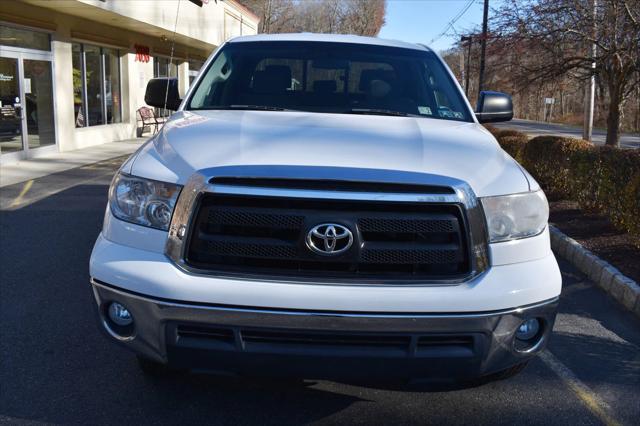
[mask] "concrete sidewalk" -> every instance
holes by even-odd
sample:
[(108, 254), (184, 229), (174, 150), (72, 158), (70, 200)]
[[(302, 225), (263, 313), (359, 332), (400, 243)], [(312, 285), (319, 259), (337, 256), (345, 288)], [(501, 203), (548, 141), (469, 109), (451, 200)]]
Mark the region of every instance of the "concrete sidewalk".
[(21, 162), (5, 165), (0, 165), (0, 187), (4, 187), (10, 185), (31, 180), (52, 174), (121, 156), (127, 155), (132, 153), (148, 139), (146, 138), (132, 139), (108, 143), (82, 149), (60, 153), (55, 153), (44, 157), (20, 161)]

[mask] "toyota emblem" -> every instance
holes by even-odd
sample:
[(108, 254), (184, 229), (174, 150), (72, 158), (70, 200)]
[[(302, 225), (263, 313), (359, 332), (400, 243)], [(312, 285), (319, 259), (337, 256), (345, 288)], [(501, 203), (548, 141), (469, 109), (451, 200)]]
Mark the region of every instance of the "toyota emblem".
[(315, 253), (326, 256), (337, 255), (345, 252), (351, 247), (354, 238), (352, 232), (345, 226), (337, 224), (328, 223), (318, 225), (314, 227), (307, 233), (306, 240), (306, 244), (309, 249)]

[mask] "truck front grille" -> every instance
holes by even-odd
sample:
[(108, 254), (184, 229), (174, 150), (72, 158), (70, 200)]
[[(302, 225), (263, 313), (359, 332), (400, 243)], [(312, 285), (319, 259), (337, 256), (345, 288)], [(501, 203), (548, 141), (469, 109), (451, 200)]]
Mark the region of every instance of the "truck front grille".
[[(460, 204), (446, 203), (394, 202), (337, 200), (205, 193), (197, 205), (185, 253), (186, 266), (203, 272), (272, 278), (276, 279), (375, 283), (384, 282), (404, 283), (458, 281), (468, 276), (471, 272), (468, 240), (463, 208)], [(306, 236), (311, 228), (322, 223), (334, 223), (346, 227), (353, 233), (354, 241), (350, 249), (338, 255), (329, 256), (316, 254), (306, 246)]]

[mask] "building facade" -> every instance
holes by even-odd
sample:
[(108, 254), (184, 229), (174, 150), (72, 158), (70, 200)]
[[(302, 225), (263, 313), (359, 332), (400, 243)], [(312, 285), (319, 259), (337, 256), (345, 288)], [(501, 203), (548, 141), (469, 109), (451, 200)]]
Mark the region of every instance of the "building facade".
[(259, 18), (233, 0), (39, 0), (4, 0), (0, 9), (0, 163), (5, 163), (135, 137), (140, 127), (136, 110), (144, 106), (144, 94), (147, 82), (154, 76), (177, 76), (183, 94), (209, 54), (226, 40), (236, 36), (256, 33)]

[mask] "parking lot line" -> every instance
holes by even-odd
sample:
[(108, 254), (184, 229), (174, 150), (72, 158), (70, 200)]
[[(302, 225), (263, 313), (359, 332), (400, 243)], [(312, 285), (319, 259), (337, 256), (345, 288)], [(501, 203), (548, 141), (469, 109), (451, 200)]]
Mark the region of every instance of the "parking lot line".
[(618, 426), (622, 424), (608, 414), (611, 410), (610, 406), (597, 395), (590, 387), (585, 384), (566, 366), (548, 350), (544, 350), (539, 356), (546, 366), (550, 368), (584, 404), (587, 408), (603, 422), (606, 426)]
[(34, 182), (33, 178), (32, 180), (27, 181), (19, 194), (13, 201), (10, 205), (9, 207), (14, 207), (20, 204), (21, 201), (24, 196), (29, 191), (32, 186)]

